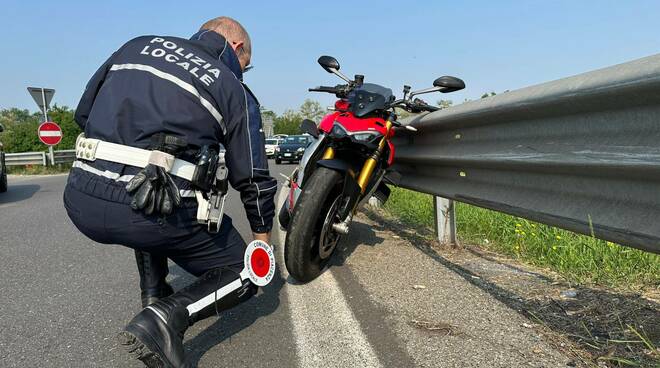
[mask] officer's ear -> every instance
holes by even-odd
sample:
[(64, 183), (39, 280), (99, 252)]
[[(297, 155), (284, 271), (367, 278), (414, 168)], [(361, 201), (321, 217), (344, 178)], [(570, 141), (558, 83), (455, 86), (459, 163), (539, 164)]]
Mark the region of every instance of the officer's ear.
[(233, 41), (231, 42), (231, 46), (234, 51), (237, 55), (239, 54), (239, 50), (243, 50), (244, 52), (244, 42), (242, 41), (237, 42)]
[(245, 49), (244, 43), (243, 41), (235, 42), (231, 42), (232, 47), (234, 50), (237, 57), (238, 57), (242, 72), (243, 70), (244, 72), (246, 67), (250, 62), (251, 55), (249, 55)]

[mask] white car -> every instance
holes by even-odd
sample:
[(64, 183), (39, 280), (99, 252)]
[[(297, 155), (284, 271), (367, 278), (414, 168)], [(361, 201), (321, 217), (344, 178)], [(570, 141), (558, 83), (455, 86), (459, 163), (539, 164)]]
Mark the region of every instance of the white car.
[(277, 148), (282, 141), (282, 139), (278, 138), (269, 138), (265, 140), (265, 148), (266, 154), (268, 158), (275, 156)]

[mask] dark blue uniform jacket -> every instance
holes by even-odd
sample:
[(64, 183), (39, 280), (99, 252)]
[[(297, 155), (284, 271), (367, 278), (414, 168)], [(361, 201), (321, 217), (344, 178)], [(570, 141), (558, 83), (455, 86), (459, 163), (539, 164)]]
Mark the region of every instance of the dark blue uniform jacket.
[[(142, 148), (149, 148), (152, 135), (160, 132), (186, 138), (190, 149), (180, 157), (194, 163), (194, 154), (200, 146), (222, 143), (227, 151), (226, 155), (230, 183), (240, 194), (253, 232), (265, 232), (271, 230), (274, 213), (274, 199), (277, 183), (269, 174), (258, 102), (251, 92), (242, 82), (242, 75), (237, 57), (227, 41), (217, 33), (203, 29), (189, 40), (175, 37), (161, 36), (145, 36), (136, 38), (125, 44), (106, 61), (90, 80), (76, 110), (75, 118), (87, 137)], [(69, 178), (70, 187), (101, 199), (116, 202), (130, 203), (130, 196), (125, 189), (126, 183), (140, 168), (99, 160), (93, 162), (81, 161), (75, 163)], [(190, 182), (178, 178), (174, 178), (185, 197), (192, 197)], [(195, 199), (187, 198), (185, 206), (195, 206)]]

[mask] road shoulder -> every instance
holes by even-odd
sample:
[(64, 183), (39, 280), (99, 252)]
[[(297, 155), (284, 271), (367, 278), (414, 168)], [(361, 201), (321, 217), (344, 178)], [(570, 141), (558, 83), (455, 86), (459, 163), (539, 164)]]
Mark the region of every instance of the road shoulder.
[[(401, 298), (415, 304), (414, 294), (420, 296), (423, 304), (418, 309), (410, 308), (409, 323), (418, 329), (438, 328), (434, 331), (455, 331), (443, 327), (443, 322), (456, 327), (456, 331), (481, 332), (474, 345), (483, 348), (494, 342), (507, 345), (506, 350), (521, 357), (519, 363), (528, 366), (554, 366), (549, 363), (573, 366), (595, 366), (607, 363), (616, 364), (617, 360), (626, 359), (654, 366), (659, 351), (652, 351), (653, 341), (660, 339), (660, 305), (655, 298), (637, 293), (616, 291), (600, 288), (572, 285), (550, 271), (521, 264), (510, 259), (469, 246), (455, 248), (443, 247), (417, 230), (398, 224), (381, 211), (369, 208), (356, 220), (372, 233), (354, 234), (367, 239), (373, 237), (387, 239), (370, 248), (361, 247), (347, 260), (350, 267), (365, 269), (358, 275), (367, 275), (361, 283), (375, 294), (396, 310), (398, 298), (387, 298), (387, 293), (396, 295), (396, 289), (369, 281), (370, 268), (387, 267), (416, 275), (398, 286), (408, 289)], [(383, 262), (372, 265), (357, 258), (361, 253), (366, 261), (390, 258), (400, 260), (400, 266), (394, 267)], [(437, 310), (436, 320), (422, 321), (418, 316), (433, 317), (432, 306)], [(441, 266), (434, 275), (428, 274), (434, 263)], [(489, 365), (498, 367), (496, 354)], [(458, 343), (450, 352), (461, 351)], [(472, 324), (473, 320), (482, 320), (477, 327)], [(422, 285), (426, 288), (415, 289), (413, 285)], [(350, 241), (359, 244), (362, 238)], [(446, 296), (446, 290), (455, 291)], [(447, 315), (443, 320), (440, 311)], [(475, 289), (480, 293), (471, 295)], [(497, 340), (498, 334), (504, 338)]]
[[(439, 255), (432, 257), (409, 239), (395, 233), (382, 223), (361, 215), (356, 218), (350, 236), (342, 242), (343, 261), (351, 270), (373, 301), (387, 311), (386, 318), (387, 327), (398, 335), (417, 367), (511, 367), (516, 366), (539, 367), (563, 367), (576, 364), (575, 360), (557, 349), (545, 339), (530, 320), (479, 285), (487, 280)], [(494, 263), (493, 267), (501, 267)]]

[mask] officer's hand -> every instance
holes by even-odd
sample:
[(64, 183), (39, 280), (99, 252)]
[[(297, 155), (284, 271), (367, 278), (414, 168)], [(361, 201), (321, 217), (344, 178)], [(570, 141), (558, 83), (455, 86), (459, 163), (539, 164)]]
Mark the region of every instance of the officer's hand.
[(159, 212), (165, 215), (171, 214), (174, 208), (180, 205), (181, 199), (178, 188), (168, 173), (162, 167), (149, 164), (131, 179), (128, 183), (126, 188), (129, 193), (134, 193), (130, 206), (135, 210), (142, 210), (145, 214), (149, 215), (155, 212)]
[(254, 240), (258, 240), (263, 241), (268, 244), (270, 244), (269, 240), (270, 236), (270, 233), (253, 233)]

